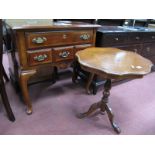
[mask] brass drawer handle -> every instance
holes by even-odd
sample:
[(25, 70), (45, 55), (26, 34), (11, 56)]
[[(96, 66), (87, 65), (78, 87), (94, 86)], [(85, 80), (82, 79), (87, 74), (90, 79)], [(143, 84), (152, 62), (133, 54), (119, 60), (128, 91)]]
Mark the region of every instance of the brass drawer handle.
[(33, 43), (40, 44), (45, 43), (43, 42), (47, 41), (47, 38), (45, 37), (35, 37), (37, 38), (33, 38), (32, 41)]
[(36, 61), (40, 62), (45, 60), (48, 56), (45, 54), (41, 55), (39, 55), (34, 57), (33, 59)]
[(84, 40), (88, 40), (90, 37), (90, 35), (88, 34), (84, 34), (80, 36), (80, 39)]
[(137, 40), (139, 40), (141, 38), (137, 36), (136, 39)]
[(62, 58), (67, 58), (69, 56), (70, 52), (66, 51), (62, 51), (64, 52), (59, 53), (59, 56)]
[(117, 41), (120, 39), (118, 38), (113, 38)]
[(67, 37), (67, 35), (65, 33), (63, 36), (63, 39), (66, 39)]

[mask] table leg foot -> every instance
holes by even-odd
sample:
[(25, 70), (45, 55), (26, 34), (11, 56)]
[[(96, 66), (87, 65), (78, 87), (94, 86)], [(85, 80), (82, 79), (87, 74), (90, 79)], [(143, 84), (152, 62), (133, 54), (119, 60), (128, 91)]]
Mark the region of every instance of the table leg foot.
[(27, 108), (26, 110), (26, 114), (29, 115), (33, 114), (32, 113), (32, 108)]
[(75, 85), (76, 84), (78, 83), (78, 74), (74, 71), (73, 70), (72, 81)]
[(91, 95), (92, 93), (90, 89), (86, 89), (86, 93), (87, 95)]
[(93, 103), (95, 104), (91, 105), (87, 112), (82, 113), (78, 115), (78, 118), (84, 118), (90, 115), (97, 110), (100, 106), (100, 102), (96, 103)]
[(78, 82), (77, 78), (72, 77), (72, 82), (75, 84), (79, 83)]
[(118, 126), (118, 125), (113, 122), (112, 126), (114, 130), (117, 134), (120, 134), (121, 132), (121, 130)]

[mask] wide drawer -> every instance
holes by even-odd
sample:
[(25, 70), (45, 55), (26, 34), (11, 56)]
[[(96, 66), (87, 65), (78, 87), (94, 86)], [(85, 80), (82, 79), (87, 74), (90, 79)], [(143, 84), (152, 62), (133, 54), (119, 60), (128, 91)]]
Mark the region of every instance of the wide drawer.
[(123, 50), (125, 50), (135, 52), (139, 54), (143, 53), (142, 52), (142, 45), (138, 44), (134, 44), (134, 45), (121, 46), (115, 47)]
[(155, 41), (155, 33), (151, 33), (153, 32), (149, 33), (145, 33), (144, 36), (144, 41), (146, 42), (150, 42)]
[(141, 33), (132, 33), (134, 34), (130, 34), (129, 37), (129, 43), (141, 43), (143, 40), (143, 34)]
[(52, 58), (51, 49), (48, 49), (44, 50), (39, 50), (27, 51), (27, 55), (28, 61), (29, 66), (32, 66), (41, 64), (48, 63), (52, 62)]
[(40, 32), (30, 32), (26, 33), (26, 36), (27, 48), (30, 49), (42, 47), (57, 46), (69, 45), (76, 44), (87, 43), (91, 43), (93, 40), (93, 30), (78, 30), (74, 31), (58, 31)]
[(69, 46), (69, 47), (55, 48), (53, 48), (52, 55), (53, 62), (57, 62), (69, 60), (73, 60), (74, 58), (74, 50), (73, 46)]
[(105, 34), (103, 37), (103, 44), (106, 45), (112, 45), (123, 44), (127, 42), (127, 36), (124, 34)]

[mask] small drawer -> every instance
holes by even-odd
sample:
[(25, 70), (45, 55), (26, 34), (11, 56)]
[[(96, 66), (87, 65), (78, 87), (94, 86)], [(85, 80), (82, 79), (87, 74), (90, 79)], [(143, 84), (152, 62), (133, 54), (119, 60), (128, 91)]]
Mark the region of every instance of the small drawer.
[(127, 42), (127, 36), (124, 34), (105, 34), (103, 38), (103, 41), (104, 45), (112, 45), (123, 44)]
[(143, 40), (143, 35), (138, 33), (134, 33), (130, 35), (129, 36), (129, 42), (132, 43), (141, 43)]
[(68, 60), (73, 60), (74, 56), (74, 51), (73, 46), (69, 46), (69, 47), (55, 48), (53, 48), (52, 55), (53, 62), (56, 62)]
[(65, 45), (79, 44), (84, 43), (91, 43), (93, 40), (93, 30), (78, 30), (74, 31), (58, 31), (40, 32), (32, 32), (26, 33), (26, 36), (27, 48), (30, 49), (42, 47), (62, 46)]
[(28, 61), (29, 66), (32, 66), (41, 64), (53, 62), (52, 61), (51, 49), (47, 49), (45, 50), (39, 50), (27, 51), (27, 55)]

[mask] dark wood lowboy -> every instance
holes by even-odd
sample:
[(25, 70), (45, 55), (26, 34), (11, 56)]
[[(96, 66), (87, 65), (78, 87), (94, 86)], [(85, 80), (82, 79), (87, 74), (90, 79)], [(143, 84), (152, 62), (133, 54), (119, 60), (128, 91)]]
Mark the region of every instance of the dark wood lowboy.
[(99, 29), (97, 33), (96, 46), (99, 47), (116, 47), (125, 50), (133, 51), (136, 52), (149, 59), (152, 60), (153, 63), (155, 63), (155, 29), (152, 29), (144, 27), (116, 27), (110, 26), (112, 27), (103, 27)]
[(27, 113), (30, 114), (32, 113), (32, 106), (28, 90), (28, 84), (30, 84), (42, 80), (48, 79), (55, 76), (55, 71), (59, 69), (59, 68), (63, 69), (69, 67), (73, 61), (75, 53), (80, 50), (88, 47), (95, 46), (96, 35), (96, 31), (99, 25), (88, 24), (82, 23), (71, 23), (67, 24), (63, 23), (55, 23), (48, 25), (37, 25), (33, 26), (29, 25), (25, 25), (18, 23), (10, 24), (6, 23), (8, 28), (7, 31), (11, 34), (12, 47), (11, 52), (7, 55), (9, 55), (9, 60), (10, 64), (9, 68), (10, 74), (11, 79), (17, 83), (20, 87), (22, 91), (22, 95), (25, 102), (27, 106)]

